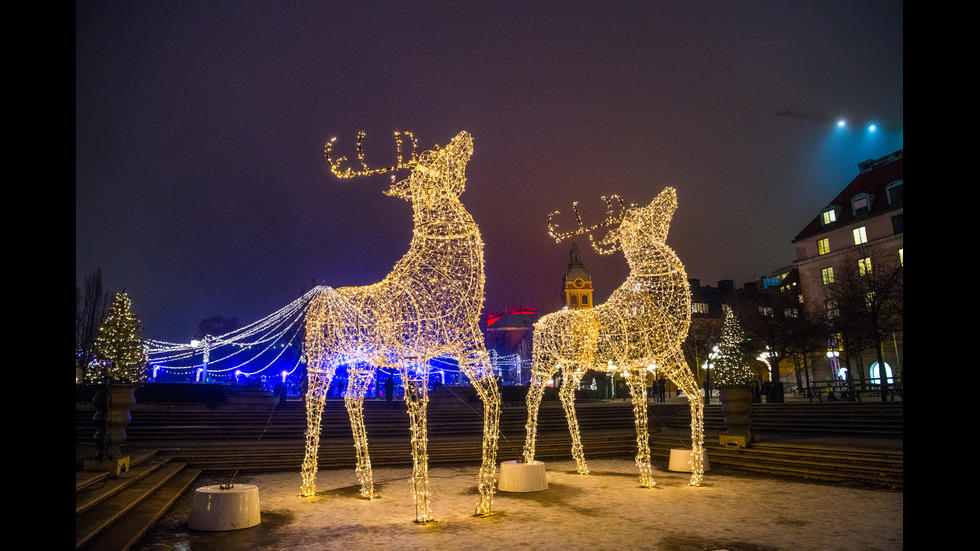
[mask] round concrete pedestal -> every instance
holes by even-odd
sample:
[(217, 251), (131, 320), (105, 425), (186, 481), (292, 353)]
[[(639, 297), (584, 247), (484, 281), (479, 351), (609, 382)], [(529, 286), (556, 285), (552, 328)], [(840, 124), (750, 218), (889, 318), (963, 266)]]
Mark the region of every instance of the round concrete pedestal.
[(527, 463), (511, 461), (501, 463), (500, 474), (497, 486), (499, 491), (506, 492), (535, 492), (548, 489), (544, 462), (534, 461)]
[(224, 489), (219, 485), (210, 485), (197, 488), (194, 494), (188, 525), (189, 529), (204, 531), (226, 531), (246, 528), (260, 524), (260, 510), (258, 494), (258, 489), (255, 485), (243, 484)]
[[(671, 449), (670, 454), (668, 470), (682, 472), (693, 472), (690, 463), (692, 450), (686, 449)], [(710, 464), (706, 451), (703, 455), (703, 466), (705, 472), (710, 471)]]

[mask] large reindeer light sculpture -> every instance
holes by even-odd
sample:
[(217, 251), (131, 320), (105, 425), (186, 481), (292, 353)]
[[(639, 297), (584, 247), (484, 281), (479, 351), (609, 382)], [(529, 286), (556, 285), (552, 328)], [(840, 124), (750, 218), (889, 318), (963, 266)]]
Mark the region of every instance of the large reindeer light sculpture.
[(426, 420), (428, 360), (442, 355), (456, 358), (484, 403), (483, 459), (478, 482), (480, 497), (475, 514), (491, 515), (500, 409), (500, 397), (478, 325), (484, 298), (483, 245), (477, 225), (458, 199), (465, 187), (465, 168), (474, 148), (471, 136), (462, 131), (443, 149), (437, 147), (418, 156), (403, 162), (401, 147), (403, 137), (415, 138), (408, 133), (396, 133), (399, 161), (390, 168), (370, 169), (365, 163), (359, 135), (357, 152), (364, 170), (339, 169), (345, 159), (330, 160), (331, 143), (325, 149), (334, 174), (344, 179), (411, 167), (410, 178), (394, 184), (387, 194), (411, 201), (414, 212), (414, 231), (409, 250), (384, 280), (369, 286), (330, 289), (320, 294), (309, 309), (306, 331), (308, 372), (306, 453), (302, 469), (302, 496), (314, 496), (321, 419), (326, 393), (338, 366), (348, 365), (350, 383), (344, 396), (355, 440), (358, 474), (363, 498), (375, 497), (363, 415), (363, 396), (378, 367), (398, 368), (405, 386), (405, 399), (410, 417), (414, 469), (412, 479), (417, 524), (432, 521), (428, 484)]
[[(563, 310), (542, 317), (534, 326), (532, 381), (527, 398), (528, 416), (524, 460), (529, 462), (534, 460), (537, 418), (545, 382), (561, 370), (560, 397), (565, 410), (572, 439), (572, 452), (579, 474), (589, 474), (584, 457), (574, 405), (574, 394), (584, 374), (590, 370), (622, 372), (630, 390), (634, 408), (638, 450), (636, 458), (642, 487), (656, 486), (652, 476), (647, 425), (646, 373), (649, 366), (656, 366), (689, 397), (692, 423), (691, 485), (699, 486), (703, 478), (703, 397), (681, 351), (681, 344), (687, 335), (691, 317), (689, 286), (683, 265), (665, 241), (671, 218), (677, 206), (676, 191), (667, 187), (649, 206), (624, 208), (620, 199), (618, 215), (614, 210), (613, 201), (603, 197), (609, 207), (605, 223), (584, 227), (575, 204), (579, 229), (559, 234), (549, 220), (549, 233), (558, 241), (571, 236), (587, 233), (597, 251), (605, 255), (621, 249), (630, 267), (630, 275), (605, 303), (591, 309)], [(590, 233), (601, 226), (616, 224), (620, 227), (611, 230), (605, 239), (597, 244)]]

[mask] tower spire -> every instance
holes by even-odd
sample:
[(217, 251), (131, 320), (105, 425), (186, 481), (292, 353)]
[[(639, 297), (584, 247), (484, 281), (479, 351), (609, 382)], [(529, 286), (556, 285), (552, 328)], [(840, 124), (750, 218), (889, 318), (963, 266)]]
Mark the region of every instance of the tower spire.
[(563, 295), (566, 308), (570, 309), (591, 308), (593, 304), (592, 296), (593, 290), (591, 274), (585, 268), (581, 261), (581, 253), (576, 242), (573, 242), (569, 254), (569, 264), (563, 280)]

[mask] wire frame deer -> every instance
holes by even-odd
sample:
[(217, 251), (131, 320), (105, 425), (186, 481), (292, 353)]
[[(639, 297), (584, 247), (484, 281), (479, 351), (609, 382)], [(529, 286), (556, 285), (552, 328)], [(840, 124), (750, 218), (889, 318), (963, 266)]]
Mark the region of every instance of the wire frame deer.
[[(414, 137), (409, 133), (396, 133), (399, 161), (389, 168), (371, 169), (365, 163), (359, 135), (357, 152), (363, 170), (340, 169), (345, 159), (331, 159), (332, 140), (325, 150), (334, 174), (342, 178), (372, 175), (409, 167), (412, 175), (394, 185), (385, 193), (412, 202), (415, 226), (409, 249), (384, 280), (369, 286), (332, 289), (319, 295), (311, 305), (307, 319), (305, 347), (308, 365), (307, 430), (301, 496), (314, 496), (321, 419), (327, 390), (338, 366), (347, 365), (350, 377), (345, 399), (354, 436), (361, 496), (375, 498), (363, 411), (364, 392), (379, 367), (399, 370), (405, 385), (405, 399), (410, 418), (413, 460), (412, 482), (417, 524), (433, 521), (428, 481), (426, 415), (429, 359), (442, 356), (455, 357), (484, 403), (483, 458), (478, 481), (480, 497), (475, 514), (491, 515), (500, 409), (500, 397), (478, 325), (484, 298), (483, 244), (477, 225), (458, 199), (465, 186), (465, 167), (473, 152), (473, 137), (462, 131), (447, 146), (415, 155)], [(402, 141), (408, 137), (414, 145), (410, 160), (402, 160)]]
[[(585, 228), (574, 203), (578, 229), (559, 233), (549, 217), (549, 234), (558, 241), (574, 235), (587, 234), (597, 251), (606, 255), (621, 249), (631, 270), (626, 280), (605, 303), (590, 309), (562, 310), (542, 317), (534, 326), (531, 384), (527, 398), (528, 417), (523, 458), (527, 463), (534, 460), (538, 412), (545, 383), (561, 370), (560, 399), (564, 407), (572, 439), (572, 452), (579, 474), (588, 475), (574, 404), (574, 393), (585, 373), (592, 370), (622, 373), (630, 391), (634, 408), (637, 442), (636, 464), (640, 471), (641, 487), (656, 486), (652, 474), (647, 423), (646, 375), (648, 367), (655, 366), (689, 396), (692, 424), (691, 485), (700, 486), (703, 476), (703, 397), (681, 351), (681, 344), (686, 337), (690, 323), (690, 292), (684, 267), (674, 252), (665, 242), (671, 219), (677, 206), (676, 191), (667, 187), (648, 206), (624, 208), (620, 199), (617, 213), (614, 201), (606, 198), (608, 214), (604, 223)], [(602, 227), (616, 225), (600, 243), (592, 239), (592, 232)]]

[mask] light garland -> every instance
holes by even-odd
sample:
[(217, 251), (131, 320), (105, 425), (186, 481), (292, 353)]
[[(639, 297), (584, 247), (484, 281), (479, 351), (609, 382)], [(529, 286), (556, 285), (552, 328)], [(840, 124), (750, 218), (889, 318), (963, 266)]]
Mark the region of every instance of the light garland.
[[(691, 323), (690, 292), (684, 267), (674, 252), (665, 242), (671, 219), (677, 205), (675, 189), (667, 188), (646, 207), (632, 207), (614, 216), (611, 202), (604, 197), (610, 212), (603, 224), (585, 227), (575, 208), (579, 229), (567, 232), (557, 232), (549, 216), (549, 234), (558, 241), (573, 235), (588, 234), (596, 250), (605, 254), (621, 249), (630, 267), (630, 274), (607, 302), (590, 309), (563, 310), (544, 316), (534, 325), (533, 374), (527, 399), (528, 415), (524, 461), (534, 461), (537, 419), (545, 382), (561, 370), (562, 384), (559, 395), (565, 409), (572, 438), (572, 454), (580, 474), (588, 474), (574, 409), (574, 393), (585, 373), (591, 370), (623, 373), (631, 393), (636, 425), (638, 450), (636, 457), (642, 487), (654, 487), (650, 457), (645, 381), (647, 366), (655, 365), (688, 396), (692, 421), (691, 485), (700, 486), (703, 479), (703, 397), (680, 349)], [(593, 230), (618, 223), (600, 243), (591, 239)]]
[[(153, 369), (176, 374), (192, 374), (204, 369), (213, 374), (225, 374), (240, 371), (246, 376), (255, 375), (271, 367), (292, 347), (299, 346), (300, 330), (310, 304), (317, 295), (326, 291), (327, 287), (316, 287), (278, 311), (249, 325), (222, 335), (208, 335), (204, 343), (176, 343), (150, 339), (145, 341), (148, 362)], [(301, 360), (298, 353), (296, 363), (288, 370), (291, 374), (297, 369)], [(195, 357), (199, 358), (207, 353), (207, 362), (196, 362)], [(263, 360), (270, 353), (274, 353), (271, 360)]]
[[(500, 409), (500, 397), (478, 322), (484, 299), (483, 243), (477, 225), (458, 199), (465, 187), (465, 167), (473, 152), (471, 135), (462, 131), (445, 147), (414, 155), (415, 138), (407, 132), (396, 134), (399, 150), (397, 163), (389, 168), (371, 169), (365, 164), (359, 133), (358, 156), (363, 170), (341, 169), (342, 160), (330, 159), (333, 141), (325, 148), (332, 172), (340, 178), (372, 175), (410, 167), (410, 178), (393, 184), (386, 194), (411, 201), (414, 213), (414, 230), (409, 250), (383, 281), (369, 286), (339, 288), (316, 296), (307, 314), (306, 347), (308, 374), (306, 451), (302, 469), (301, 496), (314, 496), (320, 424), (327, 389), (339, 365), (358, 364), (356, 381), (364, 381), (379, 368), (399, 369), (405, 385), (405, 401), (410, 415), (415, 468), (412, 477), (417, 523), (431, 522), (431, 497), (428, 489), (426, 415), (429, 360), (441, 356), (454, 357), (484, 402), (483, 458), (478, 483), (480, 495), (476, 515), (491, 515)], [(363, 392), (350, 384), (345, 396), (358, 452), (358, 469), (363, 495), (373, 495), (370, 480), (371, 469), (363, 420)], [(414, 145), (411, 160), (402, 161), (402, 136), (408, 136)]]

